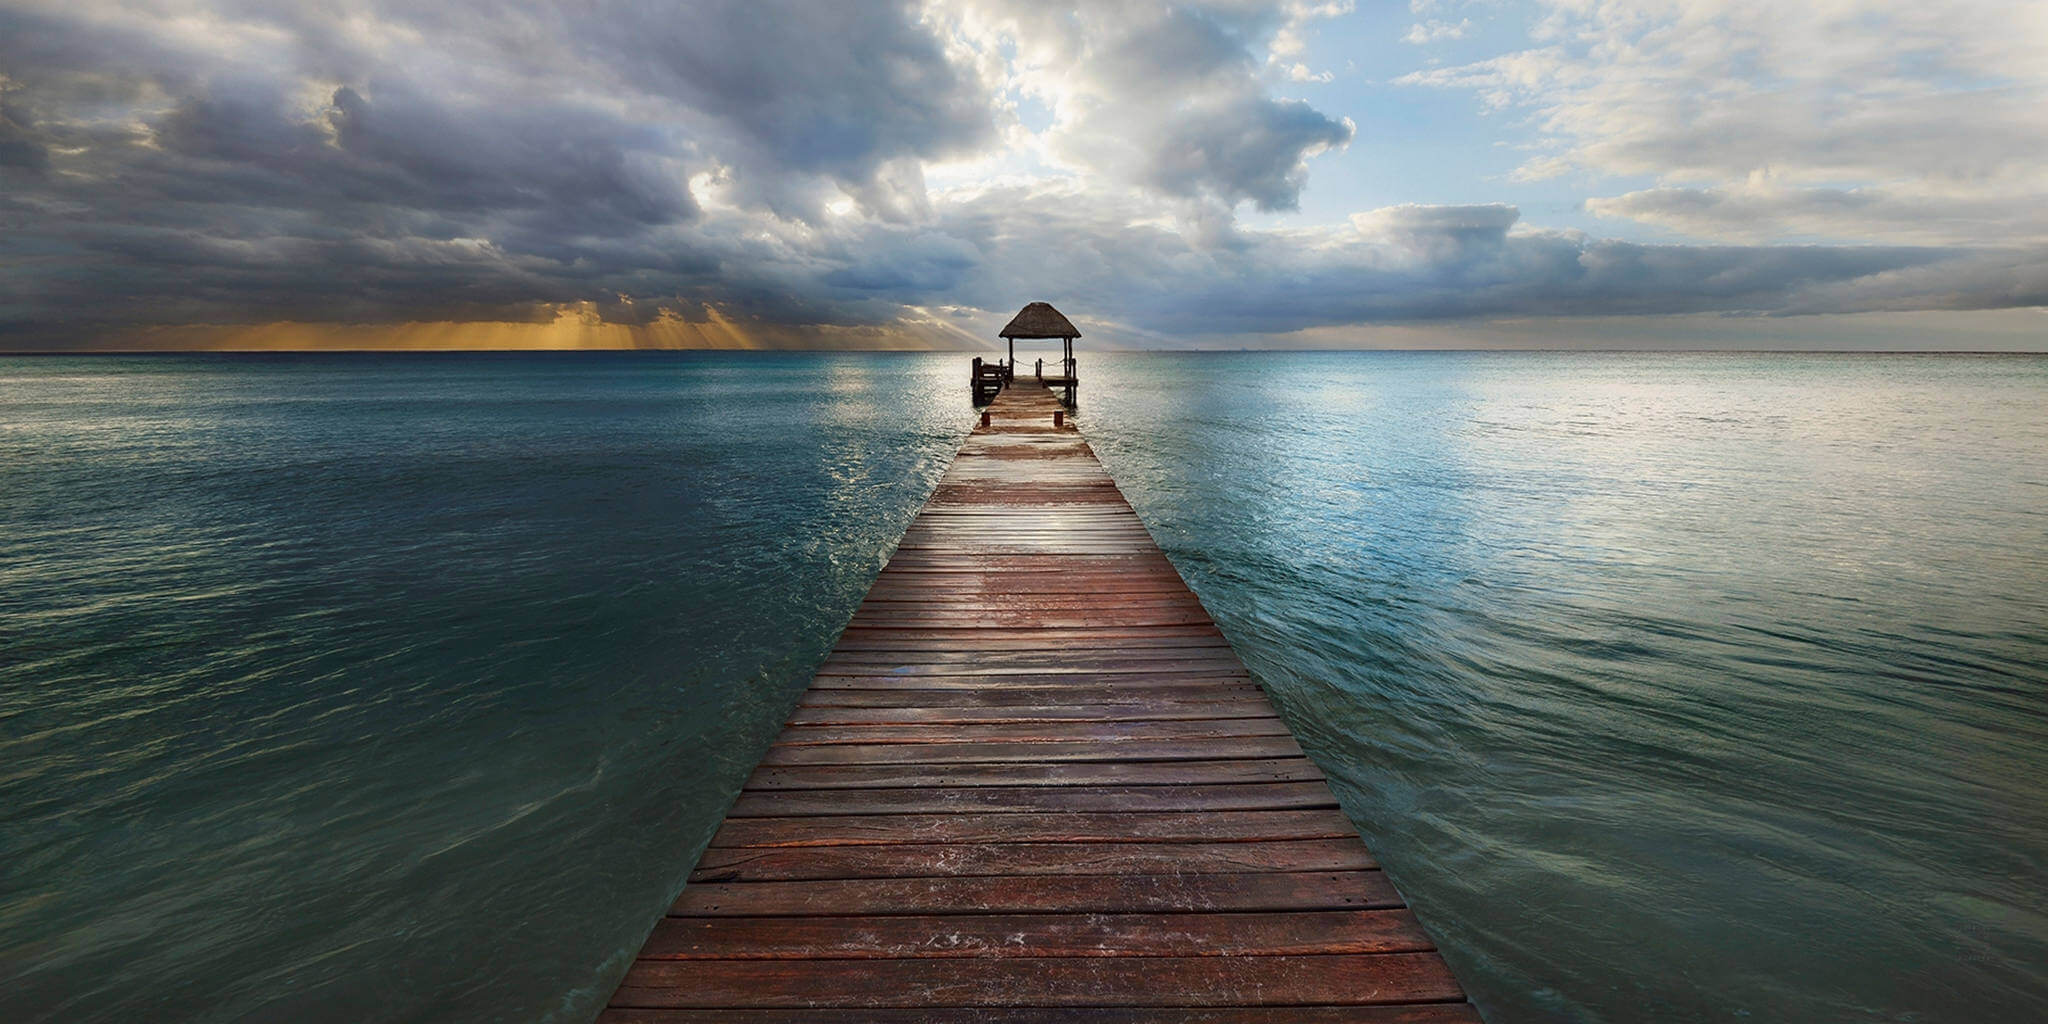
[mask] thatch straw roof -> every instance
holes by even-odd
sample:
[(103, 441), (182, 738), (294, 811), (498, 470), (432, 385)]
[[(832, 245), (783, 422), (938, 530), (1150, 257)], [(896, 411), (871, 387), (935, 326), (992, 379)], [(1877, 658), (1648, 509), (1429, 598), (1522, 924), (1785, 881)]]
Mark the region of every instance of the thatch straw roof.
[(1015, 339), (1079, 338), (1080, 333), (1067, 318), (1047, 302), (1030, 302), (999, 333), (999, 337)]

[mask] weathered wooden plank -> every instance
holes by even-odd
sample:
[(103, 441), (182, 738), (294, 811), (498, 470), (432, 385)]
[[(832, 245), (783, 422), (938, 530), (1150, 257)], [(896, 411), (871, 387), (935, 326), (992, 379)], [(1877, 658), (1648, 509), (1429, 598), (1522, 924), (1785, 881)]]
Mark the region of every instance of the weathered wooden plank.
[(1404, 905), (1392, 885), (1376, 870), (1334, 872), (1235, 874), (1073, 875), (888, 877), (855, 879), (702, 884), (687, 886), (670, 911), (672, 916), (793, 916), (818, 915), (1040, 913), (1124, 913), (1387, 909)]
[(1137, 740), (1289, 736), (1290, 732), (1276, 716), (1223, 719), (1111, 721), (1089, 720), (1035, 721), (993, 723), (843, 724), (791, 724), (775, 741), (781, 746), (900, 743), (964, 743), (1092, 741), (1108, 743)]
[(834, 653), (820, 667), (829, 674), (840, 671), (868, 672), (879, 666), (913, 666), (926, 673), (950, 671), (956, 674), (980, 669), (982, 674), (1040, 671), (1054, 667), (1075, 671), (1166, 671), (1178, 666), (1240, 668), (1234, 654), (1221, 643), (1109, 651), (1076, 649), (1075, 641), (1054, 631), (1039, 634), (1030, 648), (1010, 651), (991, 651), (973, 647), (971, 637), (954, 637), (923, 649), (896, 648)]
[(947, 559), (937, 555), (921, 555), (917, 561), (934, 563), (950, 560), (954, 565), (917, 565), (892, 560), (882, 571), (881, 576), (912, 578), (923, 576), (950, 576), (961, 573), (998, 574), (1004, 577), (1044, 583), (1072, 578), (1085, 579), (1097, 574), (1120, 573), (1157, 577), (1172, 573), (1178, 575), (1171, 562), (1163, 553), (1155, 550), (1144, 553), (1109, 556), (1083, 556), (1031, 553), (991, 556), (986, 555), (962, 556)]
[(892, 645), (921, 640), (957, 642), (983, 633), (985, 637), (973, 640), (985, 649), (998, 650), (1007, 642), (1023, 641), (1027, 646), (1042, 647), (1053, 641), (1065, 646), (1107, 645), (1115, 643), (1119, 636), (1126, 638), (1198, 636), (1220, 638), (1222, 633), (1214, 623), (1148, 627), (1140, 629), (1123, 627), (1064, 627), (1057, 630), (1039, 628), (1015, 627), (1003, 629), (966, 629), (950, 627), (856, 627), (850, 624), (842, 635), (843, 649), (856, 649), (866, 643), (878, 641)]
[(940, 626), (997, 629), (1019, 626), (1054, 629), (1062, 629), (1093, 623), (1108, 623), (1131, 626), (1172, 625), (1208, 622), (1207, 615), (1197, 610), (1184, 611), (1103, 608), (1094, 610), (1065, 613), (1035, 610), (1012, 610), (990, 609), (971, 611), (915, 613), (878, 612), (866, 609), (856, 612), (853, 622), (869, 628), (881, 626), (910, 627)]
[(1073, 811), (1047, 812), (909, 814), (905, 813), (769, 818), (728, 818), (710, 842), (714, 846), (799, 846), (910, 843), (996, 843), (1244, 840), (1348, 837), (1357, 831), (1342, 814), (1333, 809), (1311, 808), (1246, 811), (1107, 813)]
[(972, 650), (998, 658), (1012, 653), (1064, 649), (1116, 648), (1122, 654), (1165, 649), (1182, 651), (1182, 656), (1204, 656), (1230, 647), (1213, 625), (1197, 627), (1178, 627), (1112, 632), (1104, 630), (1024, 630), (1006, 631), (886, 630), (843, 633), (832, 656), (856, 661), (864, 656), (874, 659), (928, 653), (942, 660), (959, 656), (968, 641), (981, 644)]
[(1255, 695), (1244, 699), (1187, 702), (1159, 699), (1138, 699), (1117, 703), (1035, 704), (983, 706), (934, 706), (925, 704), (882, 706), (819, 706), (806, 701), (791, 715), (790, 726), (906, 724), (949, 725), (1045, 722), (1119, 722), (1230, 719), (1270, 719), (1275, 716), (1269, 704)]
[(882, 650), (833, 653), (820, 667), (826, 675), (845, 671), (872, 672), (880, 665), (928, 674), (995, 674), (1043, 671), (1055, 668), (1081, 672), (1170, 671), (1178, 667), (1201, 669), (1220, 668), (1241, 672), (1241, 661), (1223, 644), (1107, 651), (1078, 649), (1055, 631), (1038, 638), (1034, 649), (1011, 651), (988, 651), (973, 647), (971, 638), (954, 639), (944, 645), (922, 650)]
[(1027, 688), (1066, 688), (1066, 698), (1076, 698), (1090, 689), (1110, 694), (1128, 690), (1141, 690), (1197, 684), (1227, 686), (1254, 685), (1247, 671), (1216, 666), (1158, 670), (1096, 671), (1051, 667), (1041, 670), (994, 670), (978, 673), (893, 671), (877, 668), (862, 672), (821, 673), (814, 681), (814, 688), (850, 689), (959, 690), (984, 693), (995, 687), (1016, 692)]
[(1066, 687), (1078, 694), (1083, 687), (1106, 691), (1117, 688), (1162, 686), (1206, 682), (1239, 685), (1252, 683), (1249, 674), (1240, 667), (1234, 670), (1219, 666), (1190, 666), (1165, 670), (1104, 671), (1083, 669), (1005, 670), (999, 669), (970, 674), (946, 671), (926, 672), (910, 671), (890, 672), (877, 669), (856, 675), (845, 672), (821, 673), (814, 679), (813, 688), (862, 689), (948, 689), (982, 691), (994, 686), (1013, 688), (1025, 686)]
[(1305, 1003), (1406, 1003), (1457, 1000), (1463, 992), (1435, 954), (1390, 953), (1307, 957), (1285, 956), (1096, 958), (1017, 958), (775, 961), (771, 960), (638, 960), (628, 972), (616, 999), (617, 1005), (777, 1007), (1051, 1006), (1208, 1006), (1217, 1004), (1282, 1006)]
[(879, 581), (869, 599), (872, 607), (881, 608), (927, 606), (942, 603), (965, 605), (1001, 604), (1012, 607), (1071, 607), (1092, 608), (1105, 601), (1157, 603), (1202, 608), (1187, 592), (1171, 590), (1177, 580), (1126, 576), (1061, 588), (1005, 593), (998, 582), (957, 579), (934, 581), (893, 578)]
[(745, 791), (728, 812), (728, 818), (903, 814), (1072, 812), (1169, 812), (1327, 808), (1337, 806), (1327, 784), (1319, 781), (1293, 783), (1071, 787), (1015, 787), (987, 786)]
[(790, 789), (1010, 786), (1194, 785), (1322, 780), (1324, 776), (1306, 756), (1214, 760), (1052, 762), (1032, 760), (1003, 763), (880, 764), (853, 765), (847, 764), (792, 766), (761, 764), (745, 784), (747, 791)]
[(1157, 740), (1132, 739), (1109, 743), (1094, 740), (1038, 743), (936, 743), (846, 744), (819, 746), (776, 746), (769, 749), (761, 763), (779, 765), (820, 764), (922, 764), (1019, 761), (1090, 761), (1201, 760), (1304, 756), (1291, 735), (1211, 739)]
[(1124, 594), (1113, 600), (1106, 595), (1045, 595), (1026, 600), (1010, 601), (988, 595), (946, 594), (914, 600), (908, 598), (867, 603), (857, 614), (870, 619), (927, 620), (948, 617), (968, 617), (1007, 625), (1006, 619), (1059, 620), (1083, 617), (1092, 624), (1117, 624), (1116, 617), (1153, 616), (1172, 624), (1209, 621), (1201, 605), (1189, 598), (1146, 594)]
[(1180, 1008), (1087, 1007), (1083, 1008), (920, 1007), (915, 1009), (806, 1007), (801, 1009), (714, 1009), (610, 1008), (599, 1017), (599, 1024), (1478, 1024), (1481, 1020), (1469, 1003), (1393, 1004), (1395, 1005)]
[[(1219, 680), (1251, 681), (1249, 674), (1242, 666), (1208, 658), (1175, 662), (1073, 663), (1050, 657), (1037, 659), (1037, 663), (947, 664), (892, 663), (880, 660), (870, 664), (838, 664), (818, 673), (819, 680), (866, 679), (912, 687), (950, 688), (965, 687), (980, 689), (1026, 685), (1181, 685)], [(854, 688), (841, 682), (841, 688)]]
[(1215, 914), (1211, 913), (1159, 914), (884, 916), (841, 918), (667, 918), (660, 922), (640, 954), (645, 959), (870, 959), (990, 957), (1256, 956), (1412, 952), (1434, 948), (1411, 913), (1404, 909)]
[(1037, 589), (1006, 590), (997, 580), (950, 578), (901, 579), (894, 577), (878, 581), (866, 601), (871, 607), (886, 607), (982, 601), (1016, 607), (1057, 606), (1093, 607), (1100, 601), (1166, 603), (1201, 607), (1189, 592), (1173, 586), (1174, 581), (1163, 574), (1128, 574), (1077, 583), (1058, 577), (1059, 586), (1049, 579)]
[(706, 849), (690, 882), (781, 881), (866, 878), (1013, 875), (1099, 875), (1275, 873), (1368, 870), (1378, 866), (1364, 846), (1351, 837), (1337, 839), (1163, 844), (1129, 843), (1100, 844), (928, 845)]
[(798, 711), (867, 708), (888, 712), (909, 709), (958, 709), (971, 714), (976, 709), (997, 713), (1008, 707), (1045, 707), (1047, 701), (1079, 697), (1091, 702), (1081, 707), (1198, 708), (1205, 704), (1240, 705), (1257, 699), (1256, 706), (1267, 707), (1262, 690), (1248, 678), (1150, 684), (1123, 683), (1111, 688), (1096, 688), (1084, 694), (1076, 692), (1074, 682), (1020, 687), (931, 689), (913, 686), (814, 688), (803, 695)]

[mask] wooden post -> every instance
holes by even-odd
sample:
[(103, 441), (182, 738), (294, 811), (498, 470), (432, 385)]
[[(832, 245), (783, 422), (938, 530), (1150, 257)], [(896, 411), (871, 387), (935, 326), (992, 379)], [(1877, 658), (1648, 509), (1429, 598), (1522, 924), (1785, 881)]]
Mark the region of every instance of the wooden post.
[(1078, 371), (1073, 349), (1073, 337), (1063, 338), (1064, 366), (1063, 376), (1067, 382), (1064, 389), (1064, 403), (1070, 407), (1075, 405)]

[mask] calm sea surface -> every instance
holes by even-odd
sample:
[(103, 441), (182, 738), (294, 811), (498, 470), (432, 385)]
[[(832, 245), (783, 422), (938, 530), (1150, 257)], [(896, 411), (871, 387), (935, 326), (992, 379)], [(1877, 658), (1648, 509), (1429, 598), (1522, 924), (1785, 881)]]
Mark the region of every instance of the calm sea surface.
[[(0, 358), (0, 1020), (576, 1020), (598, 1007), (970, 424), (963, 356), (608, 355)], [(2024, 1021), (2048, 1015), (2048, 358), (1458, 354), (1084, 356), (1083, 427), (1139, 512), (1276, 699), (1491, 1020)]]

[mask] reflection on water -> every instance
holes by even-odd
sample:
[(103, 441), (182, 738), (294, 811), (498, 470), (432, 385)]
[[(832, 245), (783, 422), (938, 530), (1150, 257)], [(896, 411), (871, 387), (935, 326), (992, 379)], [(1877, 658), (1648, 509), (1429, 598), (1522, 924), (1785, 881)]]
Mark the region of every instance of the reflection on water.
[(1349, 354), (1294, 356), (1097, 357), (1084, 428), (1134, 504), (1338, 784), (1342, 797), (1494, 1022), (1566, 1019), (2019, 1020), (2048, 1014), (2048, 773), (2048, 475), (2048, 361), (2040, 358)]
[[(51, 358), (0, 362), (0, 1019), (588, 1019), (969, 425), (961, 357), (649, 355)], [(1495, 1024), (1540, 1020), (2020, 1020), (2048, 1006), (2048, 775), (2047, 359), (1354, 354), (1089, 357), (1085, 429), (1142, 515), (1277, 699)]]
[(0, 958), (0, 1019), (587, 1019), (674, 890), (735, 790), (969, 425), (956, 359), (579, 355), (0, 359)]

